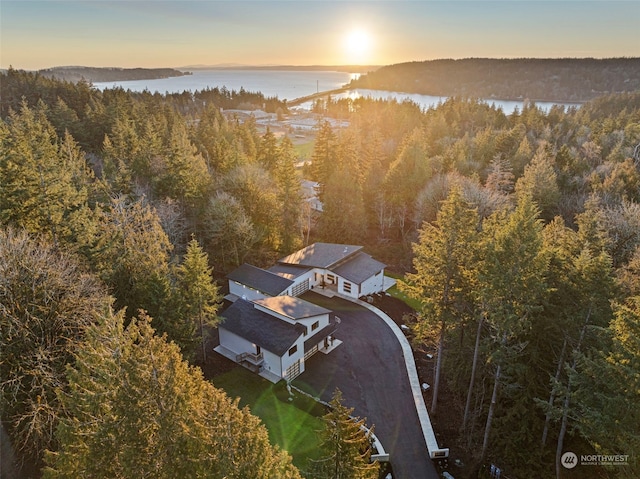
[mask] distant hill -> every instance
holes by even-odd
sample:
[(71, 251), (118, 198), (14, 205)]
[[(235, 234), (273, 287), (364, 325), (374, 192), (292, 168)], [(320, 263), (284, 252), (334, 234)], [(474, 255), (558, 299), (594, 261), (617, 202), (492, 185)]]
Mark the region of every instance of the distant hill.
[(590, 59), (473, 59), (440, 60), (404, 63), (382, 67), (351, 82), (348, 88), (376, 89), (439, 96), (461, 96), (487, 99), (516, 100), (528, 99), (538, 101), (584, 102), (606, 94), (640, 90), (640, 58)]
[(204, 65), (193, 65), (182, 67), (180, 69), (191, 70), (263, 70), (286, 71), (333, 71), (353, 73), (365, 73), (377, 70), (381, 66), (377, 65), (249, 65), (243, 64), (232, 63), (228, 64)]
[(38, 73), (44, 76), (72, 82), (84, 81), (91, 82), (113, 82), (118, 81), (141, 80), (157, 79), (182, 76), (192, 74), (169, 68), (132, 68), (128, 69), (122, 68), (105, 68), (74, 66), (67, 67), (55, 67), (38, 71)]

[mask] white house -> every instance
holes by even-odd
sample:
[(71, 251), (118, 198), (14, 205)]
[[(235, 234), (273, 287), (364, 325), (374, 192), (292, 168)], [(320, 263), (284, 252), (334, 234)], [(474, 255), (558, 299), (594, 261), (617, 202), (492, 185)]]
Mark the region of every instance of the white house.
[(284, 379), (289, 380), (304, 371), (305, 361), (318, 350), (328, 352), (341, 343), (331, 337), (336, 329), (337, 320), (331, 311), (298, 298), (298, 296), (311, 289), (357, 298), (381, 292), (390, 285), (384, 282), (384, 265), (362, 251), (362, 246), (324, 243), (315, 243), (281, 259), (267, 270), (247, 264), (242, 265), (227, 276), (229, 284), (229, 295), (225, 298), (234, 303), (220, 315), (225, 319), (218, 325), (220, 344), (215, 350), (231, 359), (255, 371), (274, 382)]
[(221, 314), (223, 320), (218, 327), (220, 344), (215, 350), (230, 359), (249, 368), (275, 383), (281, 379), (290, 380), (302, 373), (305, 369), (305, 361), (318, 351), (329, 351), (335, 344), (331, 336), (336, 330), (336, 318), (329, 310), (292, 296), (277, 296), (251, 300), (237, 299), (230, 307)]
[(384, 271), (385, 265), (362, 251), (362, 246), (325, 243), (315, 243), (281, 259), (266, 271), (250, 265), (242, 265), (227, 276), (230, 293), (229, 299), (241, 298), (250, 299), (283, 295), (299, 296), (306, 291), (315, 288), (327, 289), (351, 298), (358, 298), (385, 291)]
[(355, 299), (384, 291), (385, 286), (384, 277), (384, 271), (385, 265), (362, 251), (362, 246), (325, 243), (315, 243), (279, 260), (277, 264), (268, 270), (293, 281), (292, 289), (294, 296), (314, 287), (328, 288), (342, 295)]
[(278, 275), (274, 273), (248, 264), (244, 264), (239, 267), (227, 275), (230, 296), (227, 299), (234, 300), (240, 298), (250, 300), (283, 295), (292, 295), (291, 287), (294, 283), (292, 280)]

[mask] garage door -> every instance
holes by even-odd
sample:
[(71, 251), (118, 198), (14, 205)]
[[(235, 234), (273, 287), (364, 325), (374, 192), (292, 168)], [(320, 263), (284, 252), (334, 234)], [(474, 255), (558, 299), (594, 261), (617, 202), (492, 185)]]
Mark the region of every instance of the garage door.
[(308, 279), (306, 280), (293, 286), (292, 290), (292, 294), (294, 297), (300, 295), (309, 290), (309, 281)]

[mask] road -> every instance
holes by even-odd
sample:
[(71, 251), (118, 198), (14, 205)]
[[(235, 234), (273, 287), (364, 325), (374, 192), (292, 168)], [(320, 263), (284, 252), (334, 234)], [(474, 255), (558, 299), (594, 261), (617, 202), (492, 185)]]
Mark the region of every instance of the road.
[(341, 321), (335, 336), (344, 343), (327, 355), (319, 353), (308, 360), (305, 372), (294, 381), (297, 386), (315, 391), (316, 395), (327, 402), (338, 387), (343, 394), (344, 406), (355, 408), (353, 415), (366, 418), (368, 426), (374, 425), (374, 431), (390, 456), (395, 479), (435, 479), (439, 477), (433, 463), (429, 457), (416, 409), (399, 342), (389, 327), (374, 313), (354, 303), (337, 297), (329, 298), (310, 292), (301, 297), (334, 311)]

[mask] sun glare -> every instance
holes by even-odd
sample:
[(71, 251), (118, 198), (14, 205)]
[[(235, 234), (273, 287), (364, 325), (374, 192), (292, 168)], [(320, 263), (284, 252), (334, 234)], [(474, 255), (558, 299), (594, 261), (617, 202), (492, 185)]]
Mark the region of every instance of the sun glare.
[(370, 36), (365, 30), (354, 30), (349, 32), (345, 38), (345, 48), (347, 61), (350, 63), (360, 63), (367, 62), (370, 58), (372, 46), (372, 41)]

